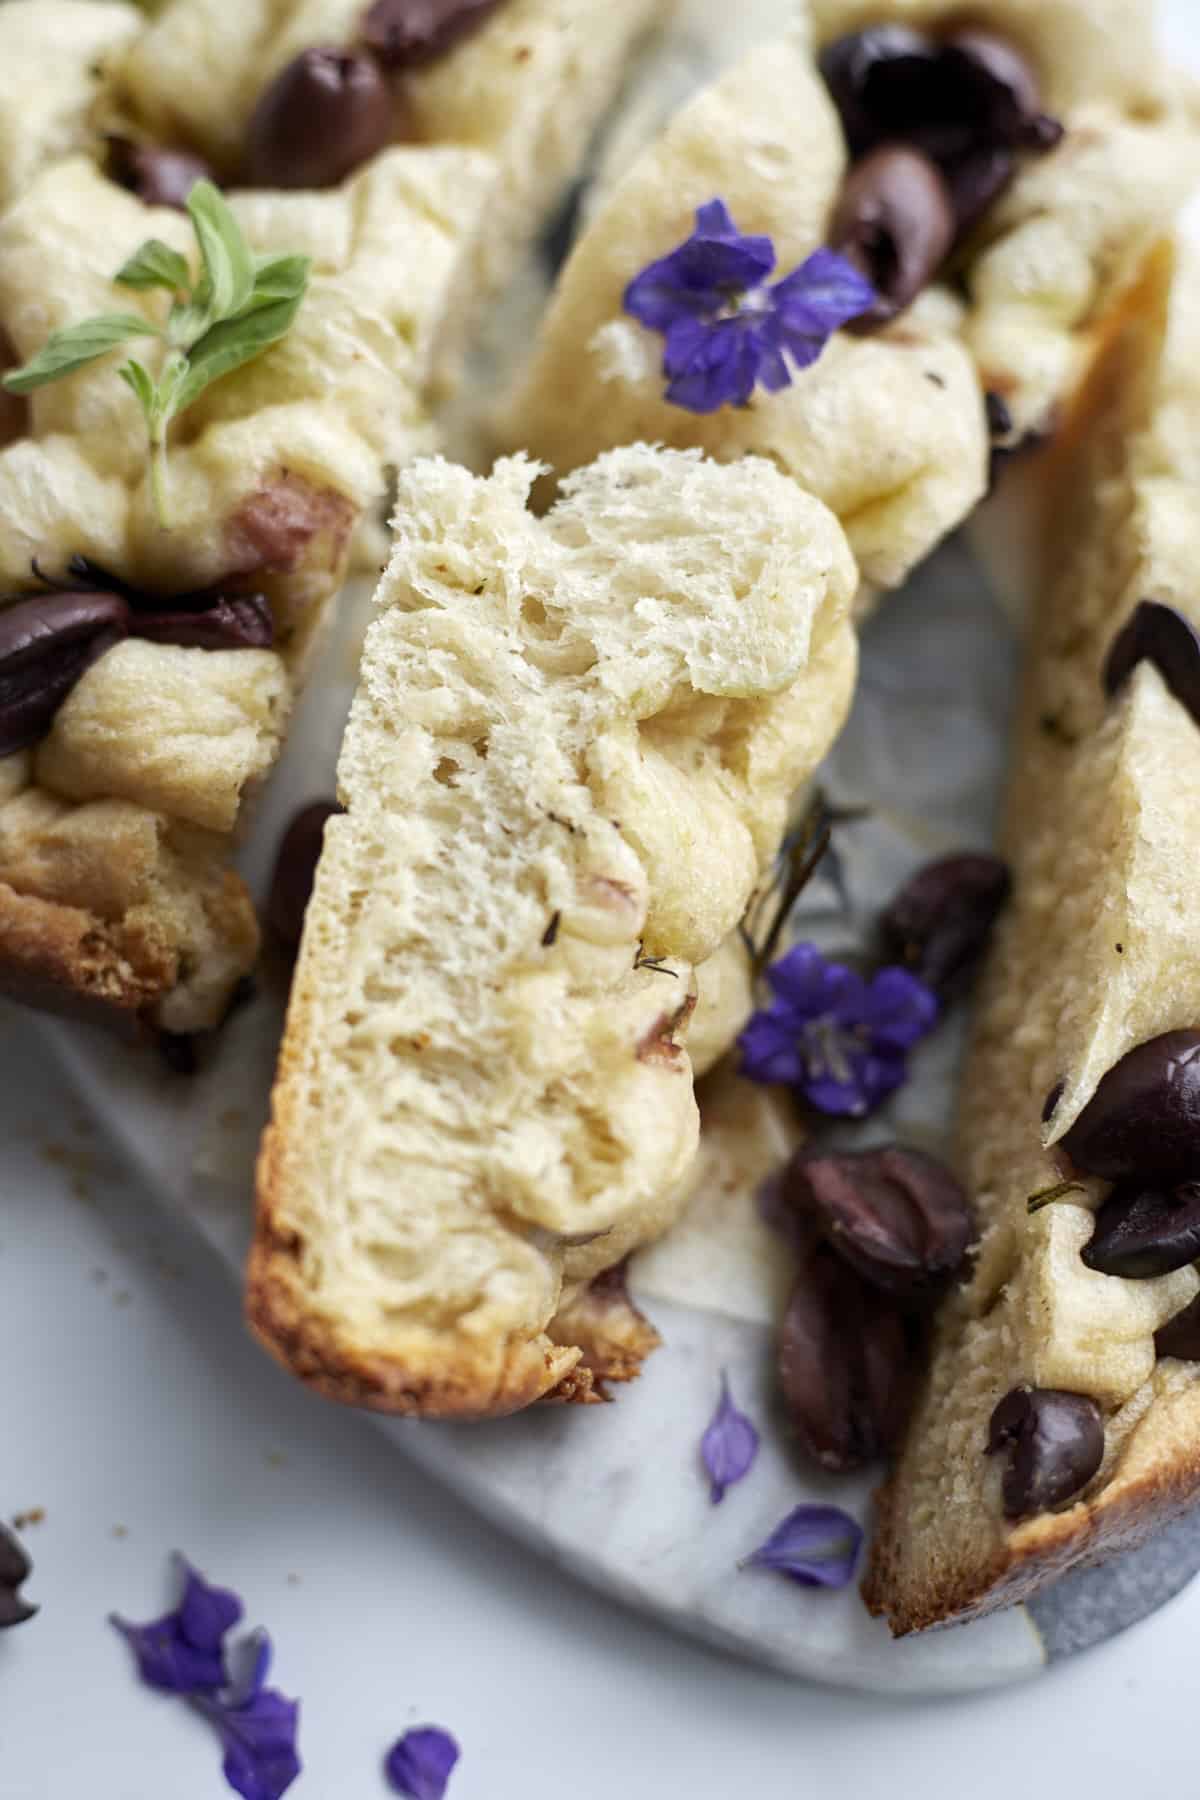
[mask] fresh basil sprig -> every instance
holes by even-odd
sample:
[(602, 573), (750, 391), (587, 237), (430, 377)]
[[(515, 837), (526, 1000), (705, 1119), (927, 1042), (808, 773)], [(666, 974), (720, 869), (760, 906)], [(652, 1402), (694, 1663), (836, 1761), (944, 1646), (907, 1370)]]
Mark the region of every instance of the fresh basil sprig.
[(173, 300), (162, 325), (140, 314), (108, 313), (56, 332), (27, 364), (3, 377), (3, 388), (19, 396), (75, 372), (134, 338), (155, 337), (166, 347), (155, 374), (133, 356), (116, 371), (138, 398), (146, 421), (151, 452), (151, 487), (157, 516), (164, 527), (169, 527), (167, 438), (171, 423), (213, 383), (263, 353), (289, 331), (304, 296), (311, 269), (310, 259), (300, 255), (254, 256), (218, 187), (205, 179), (194, 184), (186, 204), (199, 247), (199, 274), (194, 280), (186, 258), (154, 237), (142, 244), (114, 275), (114, 285), (139, 291), (166, 290)]

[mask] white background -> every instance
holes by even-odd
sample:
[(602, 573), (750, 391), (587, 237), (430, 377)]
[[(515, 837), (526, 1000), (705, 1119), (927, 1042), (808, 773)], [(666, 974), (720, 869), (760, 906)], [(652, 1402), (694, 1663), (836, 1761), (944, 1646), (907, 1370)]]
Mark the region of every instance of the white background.
[[(890, 1704), (806, 1688), (710, 1653), (598, 1598), (501, 1536), (401, 1461), (369, 1426), (305, 1396), (245, 1341), (236, 1296), (216, 1261), (162, 1216), (105, 1150), (101, 1124), (87, 1118), (18, 1014), (0, 1007), (0, 1510), (46, 1512), (25, 1534), (38, 1568), (28, 1591), (44, 1608), (35, 1624), (0, 1636), (0, 1800), (215, 1800), (227, 1793), (206, 1727), (136, 1684), (124, 1648), (103, 1622), (112, 1608), (146, 1619), (168, 1601), (168, 1553), (176, 1546), (246, 1596), (249, 1618), (273, 1631), (278, 1685), (303, 1700), (301, 1800), (366, 1800), (386, 1794), (378, 1763), (391, 1738), (416, 1721), (446, 1724), (464, 1744), (452, 1800), (715, 1800), (829, 1796), (1050, 1800), (1085, 1787), (1090, 1800), (1192, 1794), (1196, 1784), (1195, 1718), (1200, 1707), (1200, 1582), (1144, 1626), (1023, 1686), (962, 1702)], [(1192, 51), (1200, 23), (1198, 0), (1165, 6), (1173, 42)]]

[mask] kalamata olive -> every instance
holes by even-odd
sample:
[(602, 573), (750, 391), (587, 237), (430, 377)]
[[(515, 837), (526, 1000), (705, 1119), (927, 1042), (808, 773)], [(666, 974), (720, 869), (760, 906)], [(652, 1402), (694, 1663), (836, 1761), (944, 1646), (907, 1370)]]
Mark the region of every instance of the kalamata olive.
[(86, 590), (50, 592), (0, 607), (0, 757), (35, 743), (47, 733), (58, 709), (86, 669), (129, 630), (129, 607), (121, 595)]
[(1091, 1100), (1059, 1143), (1080, 1172), (1119, 1182), (1132, 1181), (1170, 1185), (1189, 1178), (1200, 1166), (1200, 1032), (1182, 1029), (1167, 1032), (1134, 1048), (1103, 1076)]
[(978, 28), (965, 26), (948, 34), (941, 42), (941, 62), (948, 93), (953, 94), (955, 109), (962, 117), (973, 121), (979, 138), (1014, 147), (1024, 142), (1037, 120), (1043, 116), (1039, 78), (1029, 61), (1009, 39)]
[(870, 1285), (912, 1305), (936, 1299), (963, 1263), (974, 1236), (973, 1220), (964, 1190), (950, 1171), (922, 1152), (893, 1146), (865, 1152), (819, 1155), (799, 1151), (788, 1166), (782, 1187), (788, 1201), (813, 1220), (831, 1247)]
[(482, 25), (499, 4), (499, 0), (374, 0), (364, 18), (361, 35), (365, 45), (391, 70), (434, 60)]
[(881, 915), (880, 926), (884, 952), (935, 990), (944, 991), (958, 981), (985, 950), (995, 923), (1012, 890), (1008, 867), (999, 858), (983, 853), (965, 853), (942, 858), (922, 867), (899, 891)]
[(956, 228), (952, 199), (945, 179), (930, 158), (901, 144), (887, 144), (869, 154), (849, 172), (832, 223), (828, 242), (870, 281), (879, 296), (876, 306), (849, 326), (854, 331), (877, 329), (907, 308), (936, 276), (952, 246)]
[(922, 1366), (925, 1330), (891, 1299), (866, 1285), (851, 1267), (825, 1245), (818, 1245), (804, 1258), (786, 1313), (779, 1346), (779, 1378), (792, 1423), (804, 1452), (829, 1471), (848, 1472), (881, 1460), (896, 1445), (907, 1421)]
[(323, 845), (325, 827), (329, 818), (343, 810), (335, 801), (323, 800), (308, 804), (294, 815), (280, 844), (271, 883), (267, 908), (267, 918), (271, 928), (284, 945), (294, 950), (298, 948), (302, 936), (305, 912), (310, 898)]
[(248, 126), (244, 176), (247, 185), (286, 189), (321, 189), (334, 186), (392, 141), (395, 134), (395, 102), (389, 85), (376, 60), (368, 54), (325, 47), (307, 49), (286, 65), (258, 100)]
[(951, 197), (955, 217), (956, 243), (967, 237), (1013, 180), (1018, 166), (1016, 152), (1004, 145), (989, 145), (971, 151), (942, 165)]
[(1155, 1336), (1155, 1346), (1158, 1356), (1190, 1361), (1200, 1361), (1200, 1294), (1187, 1307), (1159, 1329)]
[(38, 1609), (23, 1600), (19, 1591), (32, 1572), (31, 1561), (19, 1542), (6, 1526), (0, 1524), (0, 1630), (26, 1622), (34, 1616)]
[(270, 649), (273, 642), (273, 621), (269, 605), (262, 596), (235, 596), (230, 598), (218, 597), (192, 607), (177, 606), (155, 611), (134, 611), (131, 621), (131, 634), (157, 643), (211, 650)]
[(148, 205), (184, 210), (192, 188), (202, 179), (215, 180), (214, 170), (202, 157), (189, 150), (136, 142), (123, 138), (115, 138), (110, 141), (109, 168), (114, 179)]
[(1137, 1182), (1119, 1185), (1097, 1210), (1093, 1235), (1081, 1256), (1086, 1266), (1100, 1273), (1127, 1279), (1152, 1279), (1175, 1271), (1200, 1258), (1200, 1181), (1192, 1180), (1168, 1189), (1147, 1188)]
[(1153, 663), (1172, 694), (1190, 714), (1194, 722), (1200, 725), (1200, 634), (1182, 613), (1163, 603), (1143, 599), (1112, 643), (1103, 671), (1104, 688), (1109, 697), (1116, 694), (1141, 660)]
[(914, 122), (928, 116), (930, 92), (937, 80), (939, 48), (929, 36), (899, 24), (882, 24), (835, 39), (821, 51), (819, 67), (840, 115), (851, 152), (857, 156), (888, 138), (905, 137)]
[(1020, 1386), (1009, 1392), (997, 1405), (990, 1420), (987, 1454), (1007, 1453), (1008, 1462), (1001, 1481), (1005, 1516), (1014, 1520), (1040, 1513), (1060, 1505), (1082, 1490), (1099, 1469), (1104, 1453), (1104, 1424), (1098, 1404), (1088, 1396), (1064, 1391)]

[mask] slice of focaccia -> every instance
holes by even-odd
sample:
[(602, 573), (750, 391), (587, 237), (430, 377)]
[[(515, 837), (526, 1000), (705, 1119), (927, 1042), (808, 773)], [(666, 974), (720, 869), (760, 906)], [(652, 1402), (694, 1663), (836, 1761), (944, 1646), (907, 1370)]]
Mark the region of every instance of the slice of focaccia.
[[(226, 868), (242, 801), (272, 767), (322, 616), (343, 582), (355, 522), (384, 492), (384, 462), (428, 443), (423, 396), (437, 326), (460, 269), (456, 217), (475, 210), (486, 160), (469, 151), (395, 148), (342, 188), (327, 194), (242, 193), (232, 203), (249, 243), (261, 253), (310, 253), (314, 272), (292, 330), (264, 356), (211, 387), (173, 430), (169, 459), (171, 528), (159, 525), (152, 499), (145, 419), (109, 357), (19, 402), (14, 435), (0, 450), (0, 720), (22, 690), (21, 644), (7, 641), (4, 623), (54, 587), (71, 589), (71, 558), (84, 557), (106, 580), (170, 598), (212, 588), (260, 596), (270, 613), (269, 643), (222, 650), (129, 638), (91, 663), (26, 753), (0, 761), (6, 779), (0, 804), (0, 989), (25, 997), (107, 1002), (114, 1019), (188, 1032), (214, 1026), (254, 957), (258, 935), (248, 895)], [(161, 315), (160, 296), (112, 288), (112, 274), (147, 236), (194, 256), (191, 223), (177, 211), (147, 208), (81, 157), (50, 165), (0, 220), (0, 328), (20, 362), (36, 353), (52, 331), (115, 307)]]
[[(1155, 1335), (1195, 1300), (1200, 1277), (1185, 1257), (1138, 1267), (1138, 1279), (1085, 1264), (1097, 1207), (1114, 1189), (1064, 1158), (1064, 1141), (1111, 1068), (1162, 1033), (1200, 1028), (1200, 950), (1194, 880), (1196, 820), (1200, 813), (1200, 720), (1179, 700), (1178, 664), (1138, 660), (1110, 695), (1104, 678), (1112, 643), (1141, 601), (1155, 601), (1200, 624), (1195, 584), (1200, 498), (1196, 349), (1200, 327), (1200, 270), (1182, 280), (1164, 340), (1171, 255), (1157, 253), (1131, 303), (1129, 321), (1096, 368), (1049, 472), (1052, 538), (1018, 730), (1006, 839), (1015, 896), (992, 951), (965, 1078), (960, 1160), (983, 1227), (973, 1276), (941, 1320), (932, 1372), (883, 1502), (866, 1595), (899, 1633), (978, 1615), (1021, 1598), (1070, 1567), (1126, 1547), (1200, 1497), (1200, 1361), (1179, 1360)], [(1068, 1396), (1074, 1418), (1088, 1418), (1093, 1450), (1025, 1500), (1006, 1485), (1022, 1456), (1044, 1454), (1032, 1438), (1017, 1450), (992, 1436), (995, 1409), (1016, 1388)], [(1153, 1158), (1159, 1125), (1146, 1113), (1139, 1157)], [(1054, 1204), (1029, 1213), (1027, 1199), (1071, 1180)]]
[[(915, 302), (881, 332), (839, 332), (819, 360), (781, 392), (757, 391), (748, 405), (699, 416), (665, 400), (662, 337), (622, 311), (627, 283), (689, 236), (697, 208), (720, 196), (742, 233), (770, 235), (782, 275), (826, 242), (847, 243), (840, 210), (868, 159), (842, 128), (854, 123), (843, 91), (840, 116), (821, 73), (830, 45), (872, 25), (920, 27), (932, 43), (964, 22), (958, 0), (812, 0), (806, 23), (790, 40), (762, 47), (682, 110), (601, 200), (564, 270), (501, 434), (565, 470), (628, 438), (701, 445), (713, 456), (765, 453), (827, 502), (845, 525), (868, 585), (892, 587), (975, 506), (987, 484), (980, 388), (988, 392), (991, 432), (1003, 448), (1051, 430), (1057, 409), (1077, 385), (1143, 255), (1188, 195), (1200, 169), (1200, 142), (1192, 99), (1157, 59), (1140, 0), (989, 0), (968, 18), (1018, 51), (1046, 109), (1064, 129), (1057, 147), (998, 156), (1011, 178), (974, 224), (965, 223), (979, 191), (974, 156), (998, 166), (992, 138), (966, 144), (958, 242)], [(900, 185), (895, 204), (885, 196), (862, 215), (865, 241), (907, 254), (932, 219), (929, 193)], [(871, 272), (886, 282), (889, 262), (867, 255)]]
[[(390, 70), (393, 137), (400, 142), (467, 148), (490, 159), (492, 176), (472, 234), (471, 261), (442, 335), (439, 374), (449, 381), (475, 318), (515, 271), (519, 258), (576, 175), (594, 131), (616, 95), (636, 43), (670, 10), (666, 0), (500, 0), (493, 8), (463, 7), (480, 21), (467, 34), (446, 29), (435, 41), (439, 50)], [(256, 108), (266, 91), (297, 58), (318, 47), (363, 56), (370, 0), (252, 0), (232, 8), (227, 0), (169, 0), (125, 60), (115, 97), (140, 132), (202, 152), (222, 178), (239, 179)], [(438, 13), (452, 26), (454, 7), (408, 9), (419, 28)]]
[(249, 1319), (260, 1338), (294, 1372), (328, 1396), (388, 1411), (472, 1417), (512, 1411), (561, 1387), (600, 1332), (589, 1316), (577, 1343), (551, 1324), (587, 1282), (672, 1223), (696, 1149), (698, 1124), (686, 1040), (695, 972), (734, 926), (782, 825), (790, 791), (825, 751), (844, 714), (856, 653), (848, 614), (856, 576), (843, 534), (826, 508), (760, 460), (725, 468), (691, 454), (633, 446), (573, 475), (546, 519), (526, 510), (538, 465), (512, 458), (482, 480), (441, 461), (418, 463), (400, 479), (396, 551), (380, 592), (338, 777), (346, 814), (330, 821), (305, 929), (258, 1181), (258, 1227), (249, 1270)]

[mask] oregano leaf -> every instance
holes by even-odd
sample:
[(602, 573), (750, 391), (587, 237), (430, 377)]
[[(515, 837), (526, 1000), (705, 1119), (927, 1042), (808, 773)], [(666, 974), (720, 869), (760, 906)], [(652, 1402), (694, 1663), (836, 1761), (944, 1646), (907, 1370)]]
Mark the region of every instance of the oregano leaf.
[(242, 311), (252, 297), (255, 283), (255, 261), (238, 224), (223, 195), (212, 181), (202, 180), (193, 185), (187, 201), (187, 208), (198, 240), (204, 272), (196, 298), (206, 311), (205, 327), (233, 318)]
[(303, 297), (301, 292), (293, 297), (266, 304), (235, 319), (216, 324), (188, 352), (186, 370), (182, 377), (175, 410), (181, 412), (191, 405), (209, 385), (260, 355), (287, 333)]
[(311, 259), (306, 256), (296, 254), (261, 258), (258, 262), (253, 292), (247, 310), (259, 308), (279, 300), (293, 299), (298, 302), (305, 292), (311, 271)]
[(135, 358), (131, 358), (128, 362), (119, 368), (117, 373), (136, 395), (148, 425), (152, 421), (155, 399), (155, 388), (153, 380), (145, 366)]
[(152, 238), (141, 245), (126, 262), (113, 278), (115, 284), (135, 289), (149, 289), (161, 287), (175, 293), (190, 291), (191, 279), (188, 263), (184, 256), (159, 239)]
[(133, 338), (160, 335), (157, 327), (140, 315), (115, 313), (100, 315), (76, 325), (55, 331), (34, 357), (22, 367), (5, 375), (1, 384), (10, 393), (22, 395), (71, 374), (109, 352), (115, 347)]

